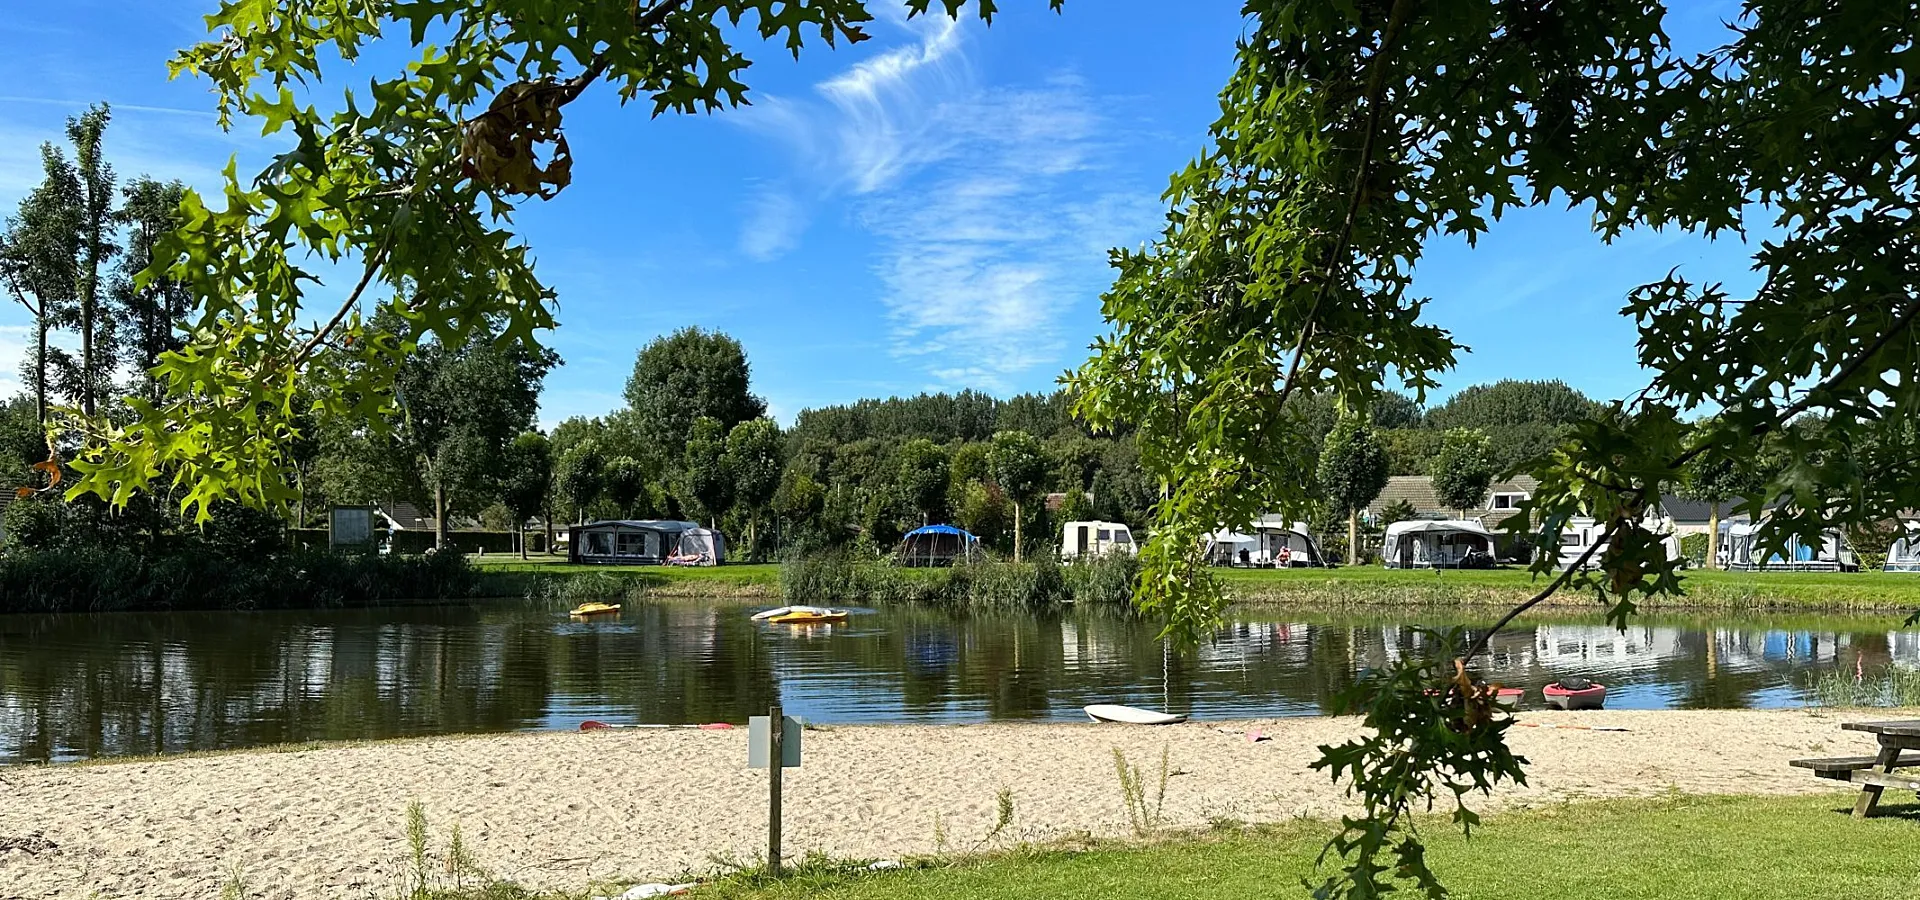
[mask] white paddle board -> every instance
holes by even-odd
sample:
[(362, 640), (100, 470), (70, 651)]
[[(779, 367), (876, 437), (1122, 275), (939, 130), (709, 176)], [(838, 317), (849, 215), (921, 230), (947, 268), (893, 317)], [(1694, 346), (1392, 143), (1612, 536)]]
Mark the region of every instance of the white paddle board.
[(1093, 721), (1131, 724), (1152, 725), (1173, 724), (1183, 722), (1187, 719), (1187, 715), (1178, 715), (1112, 704), (1097, 704), (1084, 707), (1084, 711)]

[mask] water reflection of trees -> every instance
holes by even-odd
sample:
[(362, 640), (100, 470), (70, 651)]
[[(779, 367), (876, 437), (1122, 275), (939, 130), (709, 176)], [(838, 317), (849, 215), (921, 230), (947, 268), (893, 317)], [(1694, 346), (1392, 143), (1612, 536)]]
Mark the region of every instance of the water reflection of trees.
[[(1365, 669), (1436, 650), (1421, 625), (1450, 624), (1466, 617), (1438, 614), (1429, 622), (1253, 610), (1223, 626), (1201, 647), (1173, 652), (1158, 640), (1156, 623), (1095, 609), (1043, 615), (890, 607), (829, 628), (792, 629), (750, 622), (745, 607), (692, 604), (633, 605), (614, 623), (568, 623), (552, 609), (510, 604), (486, 607), (424, 607), (322, 612), (132, 614), (0, 617), (0, 761), (161, 752), (294, 741), (574, 726), (582, 718), (675, 723), (744, 720), (774, 704), (827, 721), (967, 721), (1068, 716), (1087, 702), (1124, 702), (1220, 717), (1323, 712)], [(1602, 679), (1623, 702), (1695, 708), (1781, 703), (1785, 683), (1808, 669), (1920, 662), (1920, 636), (1889, 633), (1880, 622), (1819, 621), (1639, 622), (1623, 633), (1589, 619), (1527, 624), (1496, 637), (1480, 675), (1530, 689), (1568, 674)]]

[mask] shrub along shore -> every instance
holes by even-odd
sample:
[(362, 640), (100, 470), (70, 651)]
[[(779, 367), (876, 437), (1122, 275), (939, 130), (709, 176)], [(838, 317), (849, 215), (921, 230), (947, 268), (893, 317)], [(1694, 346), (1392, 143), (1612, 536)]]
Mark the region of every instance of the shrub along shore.
[[(1125, 604), (1136, 569), (1130, 560), (1093, 565), (993, 562), (955, 569), (901, 569), (882, 562), (826, 557), (774, 565), (725, 566), (713, 569), (669, 569), (658, 567), (578, 567), (548, 561), (481, 558), (474, 560), (495, 594), (529, 594), (565, 599), (634, 595), (667, 598), (716, 598), (823, 603), (928, 603), (1003, 608), (1074, 602)], [(1215, 569), (1236, 604), (1326, 609), (1509, 607), (1532, 597), (1546, 584), (1522, 569), (1439, 571), (1386, 569), (1366, 566), (1325, 570)], [(1643, 602), (1646, 609), (1718, 611), (1788, 611), (1904, 614), (1920, 608), (1920, 576), (1883, 573), (1751, 573), (1692, 571), (1685, 578), (1686, 595)], [(1555, 608), (1593, 608), (1594, 597), (1569, 589), (1542, 605)]]
[[(995, 559), (951, 568), (909, 569), (858, 556), (821, 556), (781, 563), (697, 568), (568, 565), (558, 557), (428, 555), (352, 556), (311, 549), (237, 555), (206, 551), (160, 553), (97, 545), (59, 547), (0, 555), (0, 613), (193, 609), (316, 608), (517, 597), (566, 602), (606, 598), (717, 599), (830, 604), (916, 604), (985, 609), (1050, 608), (1069, 603), (1125, 607), (1139, 569), (1131, 557), (1064, 565), (1049, 558), (1019, 563)], [(1546, 583), (1521, 569), (1465, 571), (1390, 570), (1366, 566), (1325, 570), (1215, 569), (1236, 604), (1330, 610), (1509, 607), (1533, 597)], [(1920, 609), (1920, 576), (1882, 573), (1746, 573), (1695, 571), (1686, 575), (1684, 596), (1646, 601), (1643, 608), (1675, 611), (1810, 612), (1905, 614)], [(1592, 609), (1594, 597), (1569, 589), (1543, 607)]]

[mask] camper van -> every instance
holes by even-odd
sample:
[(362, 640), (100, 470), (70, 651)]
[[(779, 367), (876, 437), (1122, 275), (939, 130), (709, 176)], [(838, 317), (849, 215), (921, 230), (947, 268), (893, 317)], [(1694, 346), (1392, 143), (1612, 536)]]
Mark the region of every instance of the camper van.
[(1060, 553), (1062, 560), (1069, 561), (1084, 557), (1098, 557), (1113, 554), (1137, 555), (1138, 549), (1127, 525), (1122, 523), (1098, 521), (1067, 522), (1063, 528)]
[[(1569, 521), (1561, 535), (1558, 551), (1558, 568), (1565, 569), (1573, 566), (1596, 544), (1605, 544), (1606, 526), (1593, 518), (1575, 517)], [(1669, 562), (1680, 562), (1684, 557), (1678, 537), (1674, 535), (1671, 520), (1649, 518), (1641, 523), (1659, 538)], [(1598, 567), (1601, 550), (1588, 559), (1588, 568)]]

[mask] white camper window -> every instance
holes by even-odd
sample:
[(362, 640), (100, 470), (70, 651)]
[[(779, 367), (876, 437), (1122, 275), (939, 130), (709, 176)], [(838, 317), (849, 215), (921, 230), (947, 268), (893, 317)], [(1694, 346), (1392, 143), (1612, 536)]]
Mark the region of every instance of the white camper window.
[(1114, 531), (1113, 542), (1121, 544), (1130, 544), (1131, 540), (1130, 531), (1124, 528)]
[(1110, 529), (1099, 529), (1097, 533), (1097, 538), (1099, 541), (1106, 542), (1112, 540), (1112, 533)]

